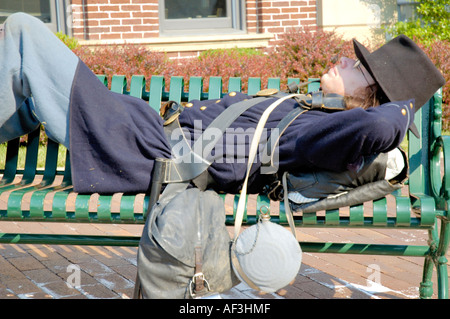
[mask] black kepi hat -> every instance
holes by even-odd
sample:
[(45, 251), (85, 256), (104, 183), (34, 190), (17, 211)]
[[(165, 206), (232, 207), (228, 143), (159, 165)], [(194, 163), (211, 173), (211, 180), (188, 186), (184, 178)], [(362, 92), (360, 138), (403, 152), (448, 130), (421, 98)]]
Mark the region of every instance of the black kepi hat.
[(415, 99), (415, 111), (421, 108), (433, 95), (437, 90), (445, 84), (445, 80), (441, 73), (429, 58), (411, 39), (404, 35), (400, 35), (371, 53), (360, 43), (354, 39), (353, 41), (355, 53), (358, 58), (381, 88), (381, 103), (392, 101), (400, 101), (404, 100)]
[(389, 101), (400, 101), (414, 98), (416, 111), (426, 103), (438, 89), (445, 84), (445, 80), (440, 72), (428, 57), (411, 39), (404, 35), (400, 35), (371, 53), (360, 43), (354, 39), (353, 41), (355, 53), (357, 57), (380, 86), (382, 91)]

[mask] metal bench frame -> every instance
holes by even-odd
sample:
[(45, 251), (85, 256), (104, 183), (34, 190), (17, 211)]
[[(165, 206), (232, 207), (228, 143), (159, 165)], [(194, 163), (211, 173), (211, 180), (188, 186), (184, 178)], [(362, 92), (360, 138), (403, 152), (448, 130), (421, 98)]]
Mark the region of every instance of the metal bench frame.
[[(349, 254), (363, 254), (424, 257), (423, 277), (420, 286), (420, 298), (431, 298), (433, 293), (432, 278), (434, 266), (437, 270), (438, 298), (448, 298), (447, 250), (450, 239), (448, 220), (448, 204), (450, 193), (450, 137), (441, 135), (442, 109), (442, 91), (438, 91), (416, 115), (415, 122), (420, 132), (420, 140), (410, 134), (408, 149), (410, 165), (410, 177), (407, 183), (409, 194), (405, 196), (400, 192), (392, 194), (395, 200), (395, 212), (388, 211), (387, 197), (373, 202), (369, 212), (366, 204), (349, 207), (346, 215), (337, 210), (329, 210), (325, 214), (309, 213), (294, 216), (296, 227), (343, 228), (385, 228), (393, 230), (424, 229), (429, 233), (429, 245), (389, 245), (381, 244), (300, 242), (303, 252)], [(17, 169), (20, 140), (16, 139), (8, 142), (5, 167), (1, 170), (0, 195), (8, 194), (7, 207), (0, 209), (0, 221), (18, 221), (144, 224), (146, 212), (149, 205), (149, 195), (144, 196), (142, 211), (135, 212), (136, 195), (122, 195), (119, 211), (112, 211), (113, 195), (100, 195), (95, 209), (90, 209), (91, 195), (76, 195), (74, 211), (67, 210), (68, 196), (74, 196), (72, 188), (69, 155), (65, 158), (65, 168), (57, 168), (59, 145), (49, 139), (46, 149), (46, 164), (43, 170), (37, 168), (40, 130), (28, 134), (26, 149), (26, 160), (24, 169)], [(224, 96), (222, 77), (210, 77), (208, 92), (204, 92), (203, 78), (192, 76), (189, 80), (189, 89), (186, 93), (183, 77), (170, 77), (170, 90), (166, 91), (164, 78), (160, 76), (151, 77), (149, 91), (145, 89), (146, 81), (143, 76), (133, 76), (128, 84), (125, 76), (113, 76), (110, 85), (112, 91), (148, 100), (149, 106), (158, 111), (163, 101), (171, 100), (181, 102), (197, 99), (218, 99)], [(33, 234), (1, 233), (0, 243), (126, 246), (137, 246), (141, 237), (130, 236), (99, 236), (52, 234)], [(257, 214), (261, 208), (278, 206), (279, 213), (272, 216), (272, 221), (287, 225), (283, 202), (273, 204), (265, 196), (256, 196), (256, 213), (245, 212), (244, 223), (251, 225), (258, 220)], [(241, 91), (244, 85), (248, 94), (256, 94), (261, 88), (261, 78), (251, 78), (245, 83), (239, 78), (229, 78), (227, 92)], [(280, 89), (280, 78), (270, 78), (266, 88)], [(231, 212), (226, 219), (227, 225), (233, 225), (234, 217)], [(50, 209), (43, 202), (52, 196)], [(23, 204), (25, 196), (29, 198), (29, 207)], [(33, 183), (38, 176), (43, 178), (39, 184)], [(107, 84), (106, 76), (97, 76), (102, 81)], [(318, 84), (313, 82), (310, 90), (316, 89)], [(59, 174), (62, 182), (54, 185)], [(299, 79), (288, 79), (288, 84), (292, 81), (299, 83)], [(239, 200), (235, 195), (234, 202)]]

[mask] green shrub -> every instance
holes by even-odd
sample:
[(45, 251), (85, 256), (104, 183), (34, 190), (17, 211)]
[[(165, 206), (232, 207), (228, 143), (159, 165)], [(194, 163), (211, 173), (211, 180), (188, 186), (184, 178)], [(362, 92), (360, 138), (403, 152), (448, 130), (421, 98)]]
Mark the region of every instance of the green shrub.
[(209, 49), (204, 51), (200, 53), (198, 58), (199, 60), (213, 56), (227, 54), (242, 57), (246, 56), (263, 55), (263, 51), (253, 48), (231, 48), (229, 49)]
[(70, 37), (67, 35), (61, 32), (57, 32), (56, 35), (60, 40), (64, 43), (72, 50), (73, 50), (79, 47), (79, 44), (77, 39)]

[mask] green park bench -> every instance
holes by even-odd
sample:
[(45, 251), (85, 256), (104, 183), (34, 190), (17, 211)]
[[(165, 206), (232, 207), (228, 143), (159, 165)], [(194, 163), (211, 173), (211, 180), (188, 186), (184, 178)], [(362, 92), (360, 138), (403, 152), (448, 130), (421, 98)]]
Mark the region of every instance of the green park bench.
[[(429, 240), (427, 245), (393, 245), (379, 244), (315, 242), (301, 242), (302, 252), (348, 254), (361, 254), (424, 257), (423, 277), (420, 286), (420, 298), (431, 298), (433, 294), (432, 277), (435, 267), (437, 271), (438, 298), (448, 298), (448, 281), (446, 253), (450, 238), (448, 223), (448, 201), (450, 197), (450, 159), (450, 137), (441, 135), (442, 105), (441, 91), (438, 91), (416, 115), (415, 122), (420, 132), (420, 140), (410, 134), (408, 141), (410, 175), (406, 186), (410, 194), (406, 195), (400, 191), (394, 193), (395, 205), (388, 205), (388, 198), (377, 199), (370, 205), (360, 205), (349, 207), (345, 213), (337, 209), (320, 214), (316, 213), (294, 214), (296, 227), (323, 228), (384, 228), (394, 232), (415, 229), (428, 230)], [(21, 150), (19, 138), (8, 142), (4, 168), (1, 169), (0, 192), (1, 199), (0, 221), (144, 224), (150, 196), (141, 194), (117, 196), (73, 194), (69, 155), (59, 151), (60, 145), (48, 139), (45, 149), (45, 167), (38, 168), (38, 151), (42, 152), (39, 140), (42, 132), (37, 130), (28, 135), (24, 167), (18, 167), (18, 155)], [(146, 81), (143, 76), (133, 76), (128, 84), (125, 76), (113, 76), (109, 85), (112, 91), (148, 100), (149, 106), (158, 111), (162, 102), (170, 100), (184, 102), (195, 99), (216, 99), (231, 91), (242, 91), (245, 86), (248, 94), (254, 94), (262, 89), (261, 78), (251, 78), (245, 83), (239, 78), (230, 78), (225, 91), (221, 77), (209, 78), (209, 89), (205, 93), (202, 77), (190, 77), (188, 91), (182, 77), (170, 77), (170, 89), (166, 90), (164, 77), (158, 76), (151, 77), (149, 90), (145, 89)], [(0, 233), (0, 243), (124, 246), (138, 246), (140, 236), (115, 236), (15, 233)], [(288, 226), (283, 202), (272, 203), (265, 196), (256, 196), (255, 213), (247, 211), (244, 217), (244, 224), (254, 224), (258, 219), (257, 215), (262, 207), (271, 207), (274, 211), (271, 220)], [(280, 79), (274, 78), (268, 80), (267, 88), (281, 89)], [(58, 167), (58, 158), (63, 153), (65, 157), (65, 167)], [(232, 225), (234, 220), (232, 211), (226, 218), (227, 225)], [(309, 89), (314, 91), (319, 83), (312, 83)], [(107, 85), (106, 76), (97, 77)], [(238, 195), (231, 200), (237, 205)], [(96, 200), (96, 205), (91, 205), (92, 200)], [(287, 79), (299, 83), (298, 79)], [(71, 206), (68, 201), (75, 201)], [(138, 204), (139, 197), (143, 203)]]

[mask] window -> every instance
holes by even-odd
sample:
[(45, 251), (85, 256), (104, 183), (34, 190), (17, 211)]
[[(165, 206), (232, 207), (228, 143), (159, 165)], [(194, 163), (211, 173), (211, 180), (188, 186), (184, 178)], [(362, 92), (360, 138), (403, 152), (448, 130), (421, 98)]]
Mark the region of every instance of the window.
[(17, 12), (25, 12), (38, 18), (44, 22), (54, 32), (60, 31), (67, 34), (70, 30), (65, 22), (66, 20), (65, 10), (68, 4), (69, 0), (0, 0), (0, 23), (3, 23), (10, 14)]
[(242, 32), (244, 28), (244, 17), (245, 1), (239, 0), (159, 0), (159, 9), (160, 31), (161, 35), (185, 35), (208, 34)]

